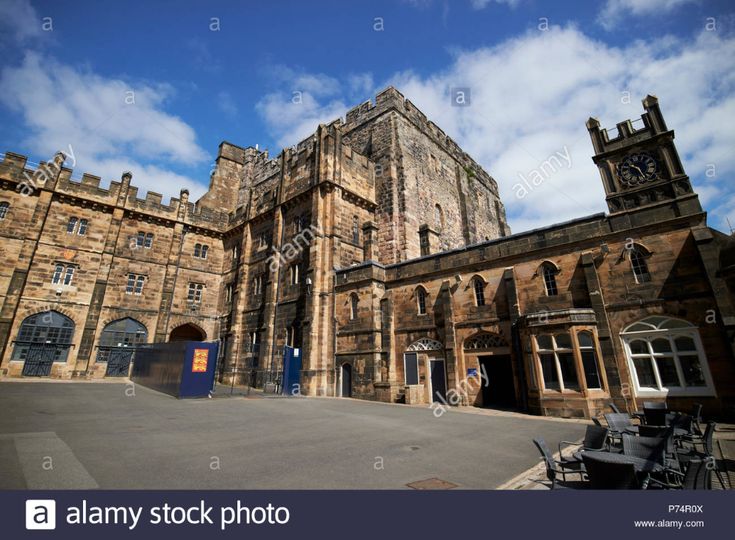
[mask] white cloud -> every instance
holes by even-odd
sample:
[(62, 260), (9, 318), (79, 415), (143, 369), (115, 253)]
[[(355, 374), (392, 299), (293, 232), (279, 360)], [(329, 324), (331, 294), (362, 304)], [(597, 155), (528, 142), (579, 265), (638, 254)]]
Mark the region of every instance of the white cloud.
[[(167, 181), (176, 181), (191, 187), (195, 191), (200, 192), (195, 181), (166, 170), (164, 165), (189, 166), (201, 164), (208, 156), (197, 143), (194, 130), (180, 118), (164, 111), (163, 106), (174, 90), (165, 84), (133, 83), (118, 79), (101, 77), (89, 70), (79, 70), (35, 52), (28, 52), (20, 66), (5, 67), (0, 75), (0, 102), (21, 115), (28, 132), (24, 144), (44, 159), (72, 145), (80, 169), (98, 175), (104, 175), (106, 180), (118, 179), (123, 169), (132, 169), (139, 187), (178, 195), (180, 184), (169, 185)], [(126, 163), (116, 170), (111, 165)], [(134, 162), (127, 156), (137, 156)]]
[(2, 0), (0, 3), (0, 35), (13, 38), (16, 42), (22, 43), (42, 37), (43, 33), (42, 26), (42, 19), (38, 14), (31, 4), (29, 0)]
[(479, 10), (483, 9), (491, 3), (506, 4), (512, 7), (514, 7), (519, 4), (521, 0), (470, 0), (470, 4), (474, 9)]
[(229, 116), (234, 116), (238, 114), (239, 110), (233, 98), (229, 92), (225, 91), (220, 91), (217, 95), (217, 105), (223, 113)]
[(698, 0), (608, 0), (598, 15), (598, 21), (605, 29), (610, 30), (616, 26), (626, 15), (632, 15), (637, 16), (654, 14), (667, 13), (672, 11), (684, 4), (696, 2)]
[(320, 73), (308, 73), (280, 65), (272, 68), (270, 74), (273, 81), (273, 89), (260, 99), (256, 105), (256, 110), (264, 120), (271, 135), (275, 138), (278, 145), (284, 147), (294, 145), (314, 132), (318, 124), (330, 122), (340, 117), (355, 104), (369, 99), (375, 93), (375, 88), (372, 73), (349, 73), (342, 83), (339, 79)]

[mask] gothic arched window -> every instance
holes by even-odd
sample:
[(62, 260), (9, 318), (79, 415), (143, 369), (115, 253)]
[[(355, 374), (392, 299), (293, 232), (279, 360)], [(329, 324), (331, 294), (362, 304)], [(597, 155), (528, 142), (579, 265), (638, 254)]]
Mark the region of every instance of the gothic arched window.
[(633, 273), (637, 284), (651, 281), (651, 277), (646, 260), (647, 255), (642, 248), (638, 246), (634, 246), (629, 252), (629, 256)]
[(542, 274), (544, 282), (545, 290), (547, 296), (556, 296), (558, 293), (558, 289), (556, 279), (556, 275), (558, 271), (556, 267), (549, 263), (544, 263), (542, 266)]

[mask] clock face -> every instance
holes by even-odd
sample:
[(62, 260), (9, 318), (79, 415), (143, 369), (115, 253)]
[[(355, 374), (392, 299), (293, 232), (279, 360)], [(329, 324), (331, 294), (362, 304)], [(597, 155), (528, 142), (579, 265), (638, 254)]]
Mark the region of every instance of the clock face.
[(656, 160), (648, 154), (642, 153), (632, 154), (625, 158), (618, 167), (618, 171), (621, 181), (628, 186), (636, 186), (656, 178), (657, 174), (657, 167)]

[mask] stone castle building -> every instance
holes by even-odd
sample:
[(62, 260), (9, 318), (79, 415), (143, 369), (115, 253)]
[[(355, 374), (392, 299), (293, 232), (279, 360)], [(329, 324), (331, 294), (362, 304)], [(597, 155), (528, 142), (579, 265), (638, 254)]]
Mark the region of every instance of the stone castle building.
[(614, 138), (592, 118), (587, 123), (610, 211), (511, 236), (496, 181), (393, 87), (367, 101), (274, 158), (255, 148), (222, 143), (207, 193), (194, 203), (185, 191), (165, 205), (155, 192), (141, 200), (128, 172), (106, 189), (90, 174), (74, 182), (61, 154), (31, 170), (23, 156), (8, 152), (0, 164), (0, 248), (6, 262), (0, 273), (0, 377), (98, 378), (127, 375), (138, 344), (179, 340), (220, 340), (219, 377), (264, 387), (277, 382), (285, 346), (301, 351), (300, 392), (305, 395), (347, 396), (394, 402), (512, 407), (540, 414), (583, 417), (597, 414), (611, 401), (632, 410), (643, 400), (665, 399), (679, 408), (702, 402), (709, 413), (731, 415), (735, 397), (735, 240), (711, 228), (684, 171), (655, 97), (646, 97), (640, 126), (621, 121)]

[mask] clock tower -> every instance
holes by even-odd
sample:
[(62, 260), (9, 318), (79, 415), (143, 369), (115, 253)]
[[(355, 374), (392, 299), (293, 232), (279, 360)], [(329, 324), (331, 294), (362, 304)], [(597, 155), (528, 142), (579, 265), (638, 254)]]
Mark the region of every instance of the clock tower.
[(702, 209), (698, 199), (684, 170), (674, 144), (674, 131), (667, 128), (656, 97), (649, 95), (642, 101), (645, 112), (635, 121), (627, 120), (617, 124), (615, 133), (609, 133), (607, 129), (601, 129), (599, 121), (591, 117), (587, 123), (595, 154), (592, 159), (599, 169), (606, 194), (606, 201), (612, 218), (619, 217), (631, 220), (631, 224), (642, 224), (650, 219), (659, 220), (668, 218), (701, 213)]

